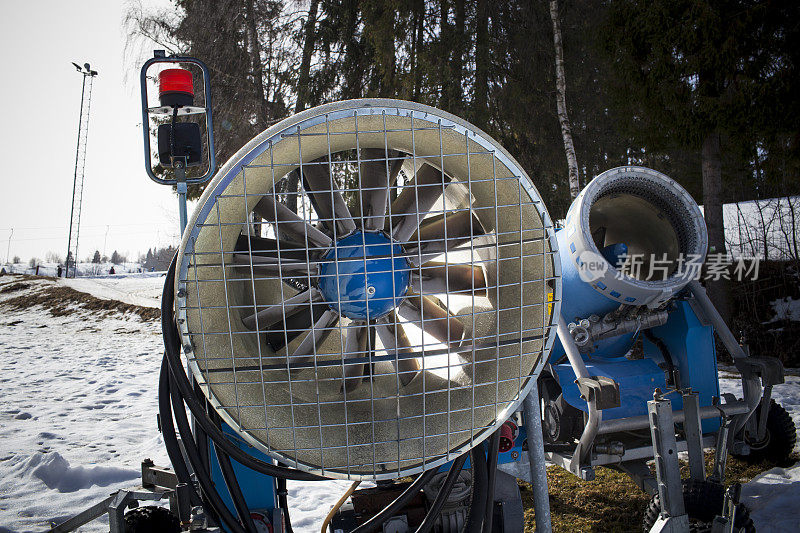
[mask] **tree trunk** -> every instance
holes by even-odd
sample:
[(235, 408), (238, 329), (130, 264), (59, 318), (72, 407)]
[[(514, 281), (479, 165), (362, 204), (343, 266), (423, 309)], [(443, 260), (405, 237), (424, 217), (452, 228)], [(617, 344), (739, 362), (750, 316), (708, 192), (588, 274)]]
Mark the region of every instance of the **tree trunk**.
[[(723, 214), (723, 209), (721, 197), (721, 160), (720, 137), (719, 133), (715, 131), (706, 135), (702, 147), (702, 166), (704, 217), (708, 231), (709, 243), (709, 251), (713, 253), (725, 253), (725, 244)], [(717, 281), (708, 281), (707, 286), (710, 298), (722, 316), (727, 322), (730, 317), (730, 308), (726, 280), (722, 279)]]
[(308, 15), (304, 29), (305, 36), (301, 62), (298, 79), (297, 94), (297, 99), (295, 107), (295, 113), (300, 112), (305, 108), (308, 98), (308, 91), (310, 83), (310, 66), (316, 39), (316, 22), (319, 3), (319, 0), (311, 0), (309, 8)]
[(452, 36), (453, 52), (453, 56), (450, 62), (450, 69), (451, 73), (448, 87), (449, 95), (448, 100), (450, 104), (450, 110), (453, 114), (460, 115), (463, 110), (463, 95), (462, 86), (463, 80), (464, 44), (467, 40), (465, 34), (465, 11), (464, 0), (454, 0), (454, 23)]
[(550, 0), (550, 15), (552, 20), (555, 52), (556, 82), (556, 97), (558, 118), (560, 123), (568, 167), (570, 195), (573, 199), (579, 194), (580, 190), (578, 178), (578, 165), (567, 111), (565, 94), (566, 90), (562, 38), (558, 13), (558, 0)]
[(423, 37), (423, 26), (425, 18), (426, 8), (425, 0), (419, 0), (415, 3), (414, 48), (412, 60), (413, 69), (413, 100), (418, 102), (420, 97), (422, 76), (419, 58), (421, 52)]
[(449, 0), (440, 0), (440, 29), (439, 36), (440, 40), (439, 67), (439, 73), (441, 88), (439, 107), (447, 111), (450, 107), (449, 99), (450, 95), (448, 78), (450, 73), (449, 65), (450, 57), (450, 49), (452, 42), (450, 38), (449, 9)]
[(256, 126), (259, 132), (267, 128), (269, 113), (269, 108), (264, 89), (260, 46), (257, 34), (253, 0), (247, 0), (246, 5), (246, 20), (248, 39), (250, 43), (249, 50), (254, 87), (254, 91), (258, 100), (260, 111), (256, 116)]
[(489, 34), (488, 0), (478, 0), (476, 18), (475, 70), (475, 77), (473, 105), (473, 121), (480, 128), (486, 130), (488, 125), (488, 104)]

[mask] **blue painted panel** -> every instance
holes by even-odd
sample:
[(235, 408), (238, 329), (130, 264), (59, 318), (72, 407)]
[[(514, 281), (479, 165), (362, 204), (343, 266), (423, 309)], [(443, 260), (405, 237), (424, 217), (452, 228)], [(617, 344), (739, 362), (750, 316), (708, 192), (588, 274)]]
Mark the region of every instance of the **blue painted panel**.
[[(605, 286), (599, 281), (597, 290), (580, 278), (577, 267), (569, 254), (565, 230), (558, 230), (556, 235), (558, 241), (562, 271), (562, 299), (561, 314), (568, 323), (587, 317), (592, 314), (602, 316), (618, 308), (619, 303), (603, 295), (600, 291), (605, 290)], [(604, 340), (595, 344), (595, 349), (591, 354), (593, 358), (614, 358), (622, 356), (630, 350), (634, 340), (634, 334), (630, 334)], [(549, 361), (554, 364), (564, 357), (565, 353), (560, 342), (556, 337)]]
[[(712, 397), (719, 396), (719, 388), (713, 328), (701, 324), (688, 302), (679, 301), (675, 310), (670, 313), (667, 324), (651, 329), (653, 335), (664, 342), (675, 364), (679, 368), (681, 387), (690, 387), (699, 394), (700, 407), (712, 405)], [(663, 362), (663, 357), (658, 347), (645, 337), (643, 343), (645, 355), (658, 362)], [(703, 433), (716, 432), (719, 427), (719, 419), (708, 419), (703, 421)], [(682, 408), (682, 399), (674, 394), (671, 398), (675, 410)]]
[[(256, 472), (231, 459), (232, 464), (249, 509), (254, 510), (270, 510), (276, 508), (276, 487), (274, 478)], [(209, 455), (212, 480), (216, 488), (226, 505), (235, 516), (236, 512), (233, 506), (233, 502), (225, 484), (213, 446), (209, 441)], [(223, 423), (222, 427), (223, 431), (230, 439), (235, 444), (250, 455), (263, 461), (273, 463), (272, 459), (241, 440), (229, 426)]]
[[(652, 359), (631, 360), (620, 358), (614, 361), (587, 361), (586, 365), (590, 375), (608, 377), (615, 380), (619, 385), (621, 403), (620, 407), (603, 410), (603, 421), (647, 414), (647, 402), (653, 398), (653, 392), (655, 388), (665, 389), (665, 378), (664, 373)], [(553, 365), (563, 391), (564, 399), (568, 404), (585, 412), (588, 410), (586, 402), (580, 398), (580, 392), (575, 382), (576, 378), (574, 372), (569, 364)]]

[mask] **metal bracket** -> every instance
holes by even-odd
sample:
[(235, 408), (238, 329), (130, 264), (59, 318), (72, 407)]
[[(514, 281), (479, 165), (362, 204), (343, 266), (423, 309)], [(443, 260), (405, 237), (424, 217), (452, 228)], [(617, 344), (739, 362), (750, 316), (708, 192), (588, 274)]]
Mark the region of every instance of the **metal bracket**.
[(767, 356), (755, 357), (750, 356), (745, 358), (738, 358), (733, 362), (744, 378), (761, 377), (763, 387), (779, 384), (785, 383), (784, 369), (783, 365), (779, 359)]
[(688, 531), (688, 517), (685, 510), (675, 434), (675, 428), (670, 400), (662, 398), (657, 388), (653, 401), (648, 401), (648, 410), (658, 486), (658, 491), (661, 502), (661, 515), (651, 531)]
[(699, 397), (698, 393), (689, 390), (682, 393), (683, 400), (684, 422), (683, 426), (689, 458), (690, 477), (695, 480), (702, 481), (705, 479), (705, 469), (702, 440), (702, 434), (700, 412)]
[(619, 386), (613, 379), (602, 376), (593, 376), (588, 378), (580, 378), (576, 379), (576, 383), (583, 399), (588, 402), (596, 400), (598, 410), (615, 408), (621, 405)]

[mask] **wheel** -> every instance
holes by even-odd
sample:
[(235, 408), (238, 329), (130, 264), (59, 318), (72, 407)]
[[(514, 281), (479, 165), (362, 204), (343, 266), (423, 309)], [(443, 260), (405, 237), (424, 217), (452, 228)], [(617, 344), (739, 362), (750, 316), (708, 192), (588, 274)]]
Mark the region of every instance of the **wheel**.
[[(731, 454), (739, 459), (752, 464), (767, 460), (780, 463), (788, 460), (794, 448), (797, 437), (795, 425), (789, 413), (779, 404), (771, 399), (769, 412), (767, 416), (767, 424), (765, 436), (761, 441), (757, 442), (746, 434), (745, 441), (750, 446), (750, 453), (746, 455)], [(752, 416), (760, 417), (761, 406), (760, 405)]]
[(124, 518), (125, 524), (125, 531), (128, 533), (180, 533), (181, 529), (179, 520), (169, 509), (156, 506), (144, 506), (133, 509), (127, 513)]
[(542, 425), (544, 440), (546, 444), (570, 443), (575, 438), (579, 438), (583, 428), (583, 413), (570, 405), (564, 400), (560, 386), (551, 376), (541, 378), (539, 386), (542, 408), (543, 421)]
[[(709, 531), (713, 519), (722, 512), (724, 503), (725, 487), (719, 484), (707, 481), (683, 480), (683, 492), (685, 509), (690, 521), (691, 530), (695, 532)], [(646, 508), (643, 523), (643, 532), (648, 533), (661, 514), (661, 507), (659, 495), (655, 494)], [(745, 505), (741, 503), (737, 505), (735, 523), (735, 531), (750, 533), (755, 533), (755, 528)]]

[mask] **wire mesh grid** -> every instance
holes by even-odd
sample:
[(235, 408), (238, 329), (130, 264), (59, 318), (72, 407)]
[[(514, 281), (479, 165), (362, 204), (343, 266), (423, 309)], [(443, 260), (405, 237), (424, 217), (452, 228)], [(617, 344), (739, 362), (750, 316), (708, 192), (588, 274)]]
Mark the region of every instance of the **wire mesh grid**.
[(229, 161), (207, 189), (184, 237), (177, 274), (177, 314), (188, 365), (215, 409), (247, 442), (293, 466), (334, 477), (382, 479), (405, 475), (442, 464), (482, 441), (517, 408), (550, 350), (560, 297), (560, 273), (553, 227), (536, 191), (523, 171), (504, 150), (469, 124), (438, 110), (406, 102), (375, 100), (338, 103), (309, 110), (264, 132)]

